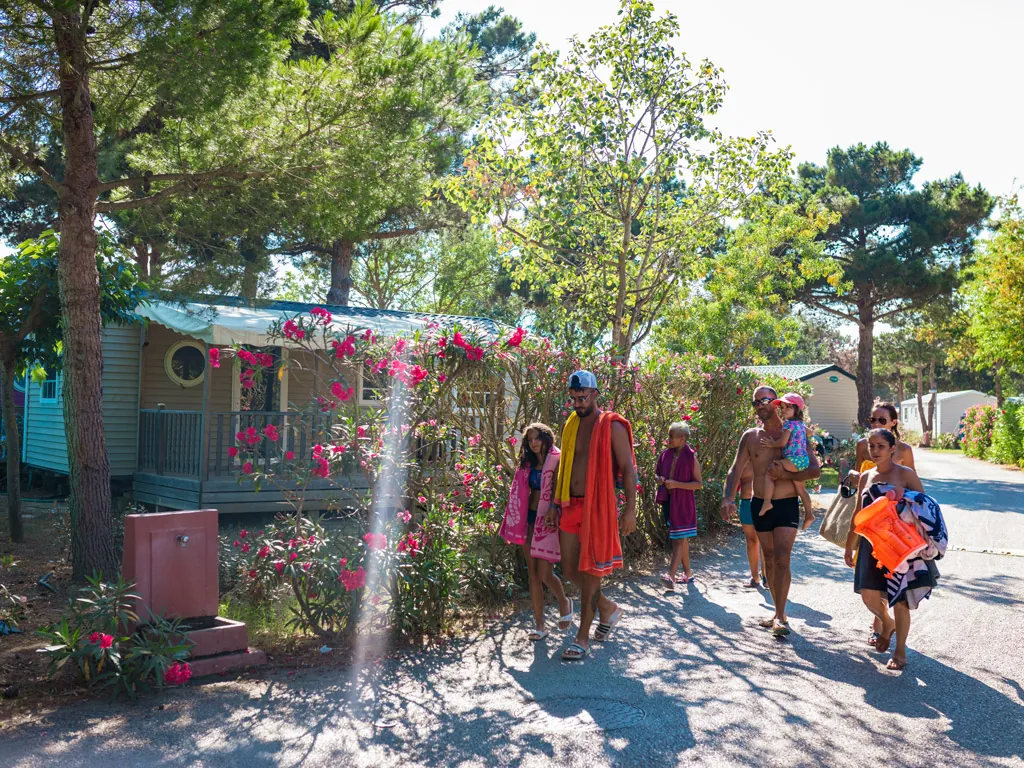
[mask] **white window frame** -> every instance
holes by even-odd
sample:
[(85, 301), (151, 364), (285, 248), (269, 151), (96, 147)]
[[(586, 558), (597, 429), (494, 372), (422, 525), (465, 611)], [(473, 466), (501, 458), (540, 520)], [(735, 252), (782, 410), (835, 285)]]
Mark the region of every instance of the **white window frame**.
[[(61, 392), (61, 377), (60, 372), (55, 372), (52, 377), (48, 376), (40, 385), (40, 396), (39, 400), (41, 404), (54, 404), (59, 401)], [(47, 386), (50, 382), (53, 382), (53, 395), (48, 397), (45, 394)]]
[[(201, 342), (190, 340), (182, 340), (170, 346), (165, 353), (164, 358), (164, 367), (165, 373), (170, 380), (181, 387), (188, 388), (202, 384), (209, 368), (209, 363), (205, 346)], [(175, 373), (172, 366), (173, 357), (176, 352), (185, 347), (191, 347), (197, 349), (200, 353), (204, 361), (204, 366), (202, 374), (193, 380), (184, 380)]]
[[(370, 399), (366, 399), (364, 395), (365, 379), (367, 372), (364, 367), (360, 367), (358, 374), (358, 385), (359, 405), (365, 407), (382, 408), (385, 404), (384, 400)], [(378, 375), (382, 374), (388, 379), (387, 375), (382, 371)]]

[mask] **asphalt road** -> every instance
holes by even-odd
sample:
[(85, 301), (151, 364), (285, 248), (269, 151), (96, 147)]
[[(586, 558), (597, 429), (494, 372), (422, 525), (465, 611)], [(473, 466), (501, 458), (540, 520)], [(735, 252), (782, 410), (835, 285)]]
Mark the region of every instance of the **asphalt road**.
[[(612, 593), (628, 610), (612, 638), (581, 664), (559, 661), (562, 637), (531, 645), (524, 635), (525, 616), (446, 649), (409, 655), (341, 673), (210, 683), (128, 704), (93, 703), (66, 709), (14, 734), (0, 735), (0, 765), (58, 765), (373, 766), (655, 766), (698, 765), (785, 766), (1024, 766), (1024, 557), (955, 549), (939, 564), (943, 579), (930, 600), (914, 613), (908, 666), (902, 674), (885, 671), (886, 657), (865, 645), (868, 621), (839, 551), (812, 532), (798, 537), (790, 614), (794, 635), (778, 641), (755, 625), (768, 612), (764, 595), (742, 587), (742, 542), (697, 562), (698, 582), (668, 597), (652, 579), (626, 581)], [(922, 453), (918, 461), (926, 489), (942, 502), (954, 547), (1024, 552), (1024, 476), (955, 456)]]

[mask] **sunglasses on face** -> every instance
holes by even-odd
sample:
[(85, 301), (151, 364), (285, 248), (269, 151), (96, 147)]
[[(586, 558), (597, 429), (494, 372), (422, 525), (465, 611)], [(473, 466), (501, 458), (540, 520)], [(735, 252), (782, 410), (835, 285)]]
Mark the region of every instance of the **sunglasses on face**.
[(883, 425), (888, 424), (888, 419), (884, 417), (869, 417), (869, 423), (877, 423)]
[(591, 395), (584, 395), (582, 396), (570, 396), (568, 399), (569, 402), (574, 405), (584, 405), (587, 401)]
[(769, 404), (773, 402), (775, 398), (769, 397), (765, 397), (760, 399), (756, 399), (752, 401), (752, 405), (755, 409), (760, 406)]

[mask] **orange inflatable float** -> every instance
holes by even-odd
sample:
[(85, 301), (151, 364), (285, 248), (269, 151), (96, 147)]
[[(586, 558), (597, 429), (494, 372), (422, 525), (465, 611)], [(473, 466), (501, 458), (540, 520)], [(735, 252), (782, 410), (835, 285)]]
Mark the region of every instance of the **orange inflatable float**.
[(854, 518), (854, 529), (856, 533), (868, 539), (873, 547), (872, 553), (878, 562), (878, 567), (886, 569), (887, 578), (909, 559), (915, 556), (927, 547), (927, 543), (914, 526), (905, 522), (900, 518), (894, 501), (884, 496), (876, 500), (856, 514)]

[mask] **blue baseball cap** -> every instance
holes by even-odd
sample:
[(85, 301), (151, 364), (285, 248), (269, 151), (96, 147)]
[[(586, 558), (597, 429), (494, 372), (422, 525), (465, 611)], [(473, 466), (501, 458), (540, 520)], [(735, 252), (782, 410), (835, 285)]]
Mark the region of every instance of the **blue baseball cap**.
[(568, 389), (586, 389), (584, 388), (598, 389), (598, 385), (596, 377), (592, 372), (585, 370), (580, 370), (573, 373), (569, 378)]

